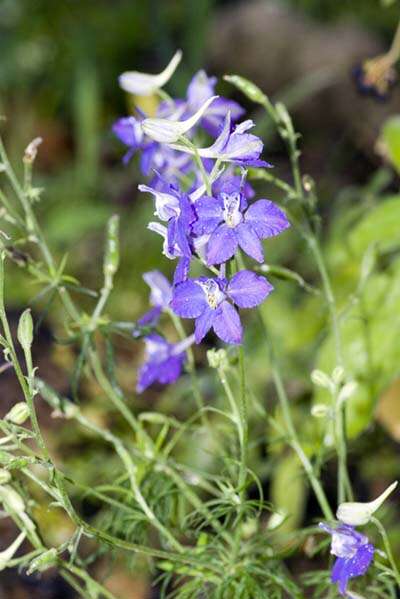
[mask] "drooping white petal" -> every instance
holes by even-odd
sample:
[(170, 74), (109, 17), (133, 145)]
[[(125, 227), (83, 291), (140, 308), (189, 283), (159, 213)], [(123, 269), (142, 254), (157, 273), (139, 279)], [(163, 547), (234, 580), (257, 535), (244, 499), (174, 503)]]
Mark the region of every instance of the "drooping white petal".
[(8, 548), (1, 552), (0, 553), (0, 571), (4, 570), (8, 565), (9, 561), (11, 560), (18, 549), (24, 540), (26, 536), (26, 532), (21, 532), (19, 535)]
[(213, 96), (204, 102), (204, 103), (195, 114), (186, 120), (182, 121), (170, 119), (150, 118), (144, 119), (142, 122), (142, 128), (145, 134), (152, 139), (160, 143), (174, 143), (178, 141), (179, 137), (189, 131), (202, 117), (210, 105), (219, 96)]
[(122, 73), (119, 77), (119, 82), (120, 86), (124, 91), (141, 96), (148, 96), (164, 86), (172, 76), (181, 60), (182, 56), (182, 51), (178, 50), (164, 70), (160, 73), (156, 75), (134, 71), (129, 71)]
[(365, 503), (359, 502), (346, 502), (339, 505), (336, 515), (339, 521), (349, 525), (355, 526), (367, 524), (370, 520), (375, 511), (377, 511), (390, 494), (392, 493), (397, 486), (397, 481), (392, 484), (377, 498), (374, 501)]

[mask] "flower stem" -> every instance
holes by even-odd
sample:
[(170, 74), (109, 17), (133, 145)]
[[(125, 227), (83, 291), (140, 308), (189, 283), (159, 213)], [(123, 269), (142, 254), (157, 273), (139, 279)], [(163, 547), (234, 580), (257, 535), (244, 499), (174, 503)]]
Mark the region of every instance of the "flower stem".
[(400, 588), (400, 571), (394, 558), (389, 539), (385, 528), (381, 522), (377, 518), (372, 516), (370, 521), (373, 522), (378, 529), (382, 537), (386, 553), (391, 566), (392, 567), (393, 575), (399, 588)]

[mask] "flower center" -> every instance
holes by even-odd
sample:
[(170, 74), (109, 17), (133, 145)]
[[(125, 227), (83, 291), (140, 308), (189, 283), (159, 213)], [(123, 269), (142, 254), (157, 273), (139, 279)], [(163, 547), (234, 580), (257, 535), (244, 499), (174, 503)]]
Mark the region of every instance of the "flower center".
[(240, 211), (240, 193), (229, 194), (223, 193), (221, 194), (224, 206), (223, 215), (226, 225), (231, 228), (235, 228), (242, 220), (242, 215)]
[(223, 300), (225, 296), (221, 290), (217, 282), (212, 279), (208, 279), (205, 281), (199, 281), (198, 283), (204, 291), (207, 301), (209, 305), (212, 309), (216, 309)]

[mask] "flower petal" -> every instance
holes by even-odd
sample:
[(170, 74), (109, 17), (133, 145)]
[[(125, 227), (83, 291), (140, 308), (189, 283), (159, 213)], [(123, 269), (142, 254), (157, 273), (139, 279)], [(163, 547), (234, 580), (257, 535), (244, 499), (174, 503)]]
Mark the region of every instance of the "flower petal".
[(121, 88), (129, 93), (144, 96), (148, 96), (158, 89), (164, 86), (172, 76), (182, 57), (182, 51), (178, 50), (164, 70), (160, 73), (155, 75), (134, 71), (130, 71), (122, 73), (119, 78), (119, 83)]
[(194, 205), (195, 211), (197, 215), (197, 221), (192, 225), (193, 232), (197, 235), (211, 234), (223, 219), (223, 208), (220, 201), (214, 198), (205, 196), (205, 197), (199, 199)]
[(135, 117), (131, 116), (129, 117), (124, 117), (119, 119), (113, 124), (112, 129), (113, 132), (118, 138), (121, 141), (126, 145), (133, 148), (137, 149), (143, 141), (143, 133), (140, 123)]
[(207, 263), (210, 265), (223, 263), (233, 256), (237, 249), (238, 244), (235, 232), (225, 224), (221, 224), (211, 235), (207, 247)]
[(250, 224), (260, 238), (265, 238), (277, 235), (290, 226), (290, 225), (284, 212), (270, 200), (260, 199), (250, 206), (245, 214), (245, 221)]
[(180, 354), (176, 356), (172, 356), (168, 358), (163, 362), (159, 366), (157, 380), (162, 384), (170, 384), (176, 381), (179, 377), (181, 373), (183, 364), (185, 358), (185, 354)]
[(167, 306), (170, 302), (172, 298), (172, 288), (168, 280), (161, 272), (157, 270), (153, 270), (143, 274), (143, 278), (146, 283), (150, 288), (151, 291), (150, 296), (150, 301), (153, 306)]
[(195, 320), (195, 340), (197, 344), (201, 342), (213, 325), (215, 318), (216, 314), (216, 310), (214, 310), (209, 307)]
[(190, 267), (190, 258), (184, 256), (179, 259), (177, 266), (174, 273), (173, 280), (173, 284), (176, 285), (184, 281), (188, 278)]
[(251, 308), (261, 304), (268, 295), (273, 289), (272, 285), (268, 282), (266, 278), (248, 270), (241, 270), (233, 276), (228, 284), (227, 293), (232, 300), (241, 308)]
[(238, 242), (243, 251), (258, 262), (261, 263), (264, 261), (264, 257), (262, 245), (257, 235), (254, 230), (249, 224), (245, 223), (240, 223), (236, 229), (237, 236)]
[(193, 280), (187, 280), (177, 285), (174, 290), (171, 305), (172, 310), (178, 315), (184, 318), (198, 318), (208, 306), (208, 304), (203, 289)]
[(240, 344), (242, 341), (242, 327), (238, 313), (232, 305), (228, 301), (223, 301), (217, 309), (214, 321), (213, 328), (217, 336), (223, 341), (230, 344)]

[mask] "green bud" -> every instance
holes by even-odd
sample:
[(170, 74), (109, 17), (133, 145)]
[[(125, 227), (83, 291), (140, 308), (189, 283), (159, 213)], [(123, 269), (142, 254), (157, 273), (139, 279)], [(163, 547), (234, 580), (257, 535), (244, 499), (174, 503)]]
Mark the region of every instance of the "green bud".
[(9, 421), (17, 425), (21, 425), (29, 418), (30, 414), (28, 406), (25, 402), (20, 402), (15, 404), (11, 410), (5, 415), (5, 420)]
[(11, 476), (9, 472), (6, 470), (1, 468), (0, 471), (0, 485), (3, 485), (7, 483), (11, 480)]
[(57, 551), (55, 548), (51, 548), (32, 560), (27, 571), (28, 576), (29, 575), (35, 572), (43, 572), (48, 569), (56, 565), (58, 560), (57, 557)]
[(330, 411), (329, 407), (325, 404), (318, 403), (318, 404), (313, 405), (311, 409), (311, 415), (316, 418), (324, 418), (328, 415)]
[(207, 357), (209, 365), (212, 368), (224, 370), (228, 368), (229, 363), (226, 351), (227, 350), (221, 349), (218, 350), (212, 349), (207, 351)]
[(109, 220), (107, 224), (107, 234), (103, 269), (105, 281), (105, 287), (110, 288), (112, 285), (112, 280), (119, 266), (119, 215), (113, 215)]
[(24, 351), (29, 351), (32, 345), (33, 339), (33, 323), (31, 314), (30, 309), (26, 309), (21, 316), (19, 321), (17, 333), (18, 340)]
[(316, 369), (311, 372), (311, 379), (314, 385), (330, 390), (332, 390), (332, 382), (328, 375), (322, 371), (317, 369)]
[(236, 75), (224, 75), (224, 80), (234, 85), (238, 89), (252, 101), (259, 104), (264, 105), (269, 102), (267, 96), (252, 82), (243, 77)]

